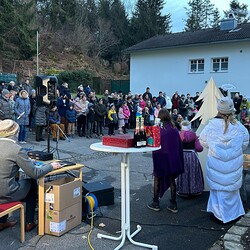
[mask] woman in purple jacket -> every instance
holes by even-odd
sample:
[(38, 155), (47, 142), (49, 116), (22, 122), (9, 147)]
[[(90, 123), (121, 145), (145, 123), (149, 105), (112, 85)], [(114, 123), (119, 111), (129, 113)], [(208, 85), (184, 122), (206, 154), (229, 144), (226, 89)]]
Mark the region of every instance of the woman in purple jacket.
[(204, 189), (204, 183), (203, 174), (197, 152), (202, 152), (203, 149), (195, 132), (191, 130), (191, 123), (186, 120), (181, 123), (181, 127), (180, 136), (182, 141), (184, 160), (184, 173), (178, 177), (177, 182), (177, 194), (184, 197), (188, 197), (193, 195), (197, 195), (201, 194)]
[(175, 180), (178, 176), (184, 172), (183, 153), (182, 147), (182, 143), (177, 129), (174, 124), (168, 111), (166, 108), (162, 108), (159, 112), (158, 117), (161, 121), (162, 127), (160, 131), (161, 149), (153, 152), (153, 164), (154, 186), (154, 195), (153, 200), (149, 205), (148, 203), (148, 208), (156, 211), (160, 211), (159, 201), (170, 186), (171, 196), (170, 203), (167, 208), (169, 210), (175, 213), (178, 212), (176, 200), (176, 185)]

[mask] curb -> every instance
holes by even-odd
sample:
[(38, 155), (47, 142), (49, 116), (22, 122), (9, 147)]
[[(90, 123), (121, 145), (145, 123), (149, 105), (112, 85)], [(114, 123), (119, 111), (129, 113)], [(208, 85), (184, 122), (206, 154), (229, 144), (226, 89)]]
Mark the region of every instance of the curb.
[(250, 212), (248, 212), (233, 226), (229, 229), (225, 235), (213, 245), (214, 246), (208, 250), (243, 250), (245, 249), (243, 245), (242, 244), (242, 236), (249, 230), (250, 226)]

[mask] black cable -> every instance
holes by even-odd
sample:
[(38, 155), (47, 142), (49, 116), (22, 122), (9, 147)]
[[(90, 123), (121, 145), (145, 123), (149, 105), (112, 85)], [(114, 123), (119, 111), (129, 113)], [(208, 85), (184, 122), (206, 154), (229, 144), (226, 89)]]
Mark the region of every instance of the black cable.
[[(139, 224), (145, 226), (154, 226), (152, 227), (159, 226), (173, 226), (177, 227), (194, 228), (201, 229), (209, 231), (221, 231), (223, 232), (228, 230), (231, 226), (221, 228), (221, 229), (210, 228), (194, 225), (177, 224), (169, 223), (162, 223), (156, 224), (148, 223), (144, 223), (131, 220), (130, 222), (132, 223)], [(96, 215), (97, 218), (103, 218), (112, 220), (117, 221), (121, 221), (121, 219), (114, 218), (112, 217), (106, 216), (100, 215), (102, 216)]]

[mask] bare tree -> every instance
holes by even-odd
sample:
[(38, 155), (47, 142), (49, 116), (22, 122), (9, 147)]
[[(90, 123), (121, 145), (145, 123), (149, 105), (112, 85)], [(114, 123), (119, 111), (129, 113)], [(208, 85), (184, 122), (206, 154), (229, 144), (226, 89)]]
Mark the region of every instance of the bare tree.
[(111, 48), (117, 44), (118, 44), (118, 40), (115, 37), (112, 31), (111, 26), (109, 22), (102, 19), (98, 19), (98, 29), (94, 35), (95, 36), (96, 50), (96, 57), (102, 56), (108, 53), (111, 49)]

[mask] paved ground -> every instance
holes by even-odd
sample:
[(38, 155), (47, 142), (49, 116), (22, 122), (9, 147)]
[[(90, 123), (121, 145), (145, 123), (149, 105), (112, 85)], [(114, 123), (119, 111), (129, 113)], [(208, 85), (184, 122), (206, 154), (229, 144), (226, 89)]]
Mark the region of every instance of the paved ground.
[[(152, 171), (152, 160), (150, 152), (136, 155), (131, 155), (130, 161), (131, 211), (131, 232), (136, 229), (137, 224), (142, 225), (142, 230), (133, 238), (137, 241), (150, 244), (157, 245), (158, 249), (185, 250), (193, 249), (202, 250), (213, 248), (220, 249), (220, 240), (234, 224), (224, 225), (219, 225), (209, 220), (209, 215), (205, 212), (208, 196), (208, 192), (204, 192), (201, 196), (190, 199), (186, 199), (178, 197), (178, 204), (179, 212), (176, 214), (169, 212), (166, 208), (169, 198), (169, 193), (167, 192), (162, 199), (160, 212), (155, 212), (147, 209), (146, 205), (151, 200), (152, 192), (153, 179), (151, 175)], [(90, 182), (104, 180), (108, 182), (114, 187), (115, 193), (115, 205), (98, 207), (94, 221), (94, 227), (90, 237), (90, 242), (94, 249), (114, 249), (120, 242), (103, 239), (97, 239), (97, 233), (102, 233), (115, 236), (119, 235), (120, 227), (120, 156), (106, 153), (92, 151), (89, 147), (92, 143), (100, 141), (100, 139), (93, 139), (79, 138), (77, 136), (69, 141), (62, 141), (57, 145), (53, 141), (49, 150), (53, 151), (56, 158), (69, 160), (84, 163), (83, 176), (85, 182)], [(90, 231), (90, 225), (83, 221), (81, 225), (60, 237), (46, 235), (42, 237), (38, 236), (36, 230), (26, 233), (26, 240), (22, 245), (19, 241), (19, 224), (13, 228), (5, 230), (0, 233), (0, 249), (90, 249), (87, 238)], [(30, 142), (24, 145), (25, 148), (31, 148), (35, 150), (47, 150), (47, 142), (36, 143), (33, 134), (29, 131), (27, 141)], [(126, 241), (123, 249), (130, 250), (144, 248), (134, 246), (130, 242)], [(247, 182), (247, 189), (250, 190), (250, 182), (248, 177)], [(233, 249), (244, 249), (242, 248), (230, 248)]]

